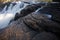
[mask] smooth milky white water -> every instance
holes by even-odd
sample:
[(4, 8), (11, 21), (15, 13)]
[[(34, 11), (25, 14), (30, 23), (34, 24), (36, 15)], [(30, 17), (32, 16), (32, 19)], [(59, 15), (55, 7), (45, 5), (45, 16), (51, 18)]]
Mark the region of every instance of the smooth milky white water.
[(9, 24), (10, 20), (12, 20), (15, 16), (16, 13), (19, 12), (27, 6), (29, 4), (23, 4), (25, 3), (18, 1), (20, 2), (14, 2), (15, 3), (17, 4), (14, 6), (13, 6), (13, 1), (8, 8), (6, 11), (7, 6), (7, 4), (0, 13), (0, 29), (4, 28)]

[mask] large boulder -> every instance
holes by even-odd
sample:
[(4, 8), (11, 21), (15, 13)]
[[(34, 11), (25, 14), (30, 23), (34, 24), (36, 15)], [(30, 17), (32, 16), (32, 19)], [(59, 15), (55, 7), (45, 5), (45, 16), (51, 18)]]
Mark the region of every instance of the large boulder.
[[(41, 6), (45, 6), (45, 3), (37, 3), (35, 4), (27, 5), (25, 8), (20, 11), (20, 13), (16, 13), (14, 20), (16, 20), (20, 18), (21, 17), (23, 17), (31, 13), (36, 11), (37, 9), (43, 7)], [(26, 3), (25, 1), (24, 3)], [(28, 4), (28, 3), (27, 2), (27, 4)]]
[(57, 22), (60, 23), (60, 3), (59, 2), (57, 3), (52, 2), (54, 3), (48, 3), (48, 5), (42, 9), (40, 10), (43, 14), (44, 13), (52, 15), (52, 20)]
[[(1, 31), (0, 34), (0, 40), (54, 40), (58, 40), (57, 35), (56, 37), (55, 33), (60, 32), (60, 25), (55, 22), (52, 21), (48, 19), (48, 17), (43, 14), (37, 13), (34, 12), (34, 13), (28, 15), (24, 17), (20, 18), (16, 21), (10, 24), (7, 28), (3, 29), (2, 33)], [(51, 23), (52, 23), (52, 24), (51, 25)], [(50, 33), (49, 34), (49, 32), (50, 32)], [(36, 38), (37, 39), (35, 39), (35, 38)], [(44, 39), (44, 38), (45, 38), (46, 39)]]
[[(20, 17), (19, 19), (13, 22), (10, 25), (8, 25), (9, 26), (1, 30), (0, 30), (0, 40), (60, 40), (60, 24), (58, 22), (51, 20), (52, 17), (49, 17), (49, 14), (47, 15), (47, 11), (43, 11), (44, 8), (43, 8), (37, 11), (37, 12), (32, 12), (32, 13), (30, 13), (28, 12), (28, 16), (26, 11), (26, 15), (24, 15), (25, 12), (22, 14), (24, 16)], [(18, 17), (18, 14), (17, 14), (17, 17)], [(27, 10), (27, 11), (29, 11)], [(34, 8), (34, 7), (33, 7)], [(29, 8), (28, 9), (29, 9)], [(49, 11), (50, 12), (50, 11)], [(51, 12), (52, 13), (52, 12)]]

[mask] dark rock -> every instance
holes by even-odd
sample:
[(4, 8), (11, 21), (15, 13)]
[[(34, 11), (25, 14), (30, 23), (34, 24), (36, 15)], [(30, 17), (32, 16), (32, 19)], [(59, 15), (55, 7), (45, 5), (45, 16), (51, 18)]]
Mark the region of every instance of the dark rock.
[[(28, 15), (17, 20), (17, 21), (14, 22), (11, 25), (8, 26), (8, 28), (4, 29), (4, 31), (3, 32), (1, 32), (1, 34), (0, 34), (0, 40), (45, 40), (46, 39), (46, 40), (58, 40), (57, 37), (54, 35), (54, 33), (53, 34), (51, 34), (47, 32), (46, 34), (46, 30), (44, 29), (46, 27), (40, 26), (38, 24), (41, 24), (43, 22), (43, 20), (45, 21), (45, 20), (48, 21), (49, 19), (47, 19), (47, 18), (43, 17), (43, 14), (39, 14), (37, 13), (38, 14), (34, 13)], [(54, 27), (53, 26), (55, 25), (53, 25), (53, 26), (51, 25), (51, 26), (50, 25), (48, 26), (50, 28), (52, 26), (54, 30)], [(43, 25), (45, 26), (44, 24), (42, 24)], [(47, 27), (46, 29), (48, 29)], [(37, 23), (39, 23), (37, 24)], [(28, 26), (28, 25), (30, 25)], [(44, 32), (42, 33), (42, 32)], [(40, 36), (40, 35), (42, 35)], [(18, 23), (19, 22), (19, 23)], [(45, 23), (45, 22), (44, 22)], [(48, 23), (48, 22), (47, 23)], [(51, 23), (50, 23), (51, 24)], [(49, 26), (50, 26), (50, 27)], [(52, 28), (51, 28), (52, 29)], [(52, 30), (53, 31), (53, 30)], [(35, 39), (36, 38), (36, 39)], [(45, 39), (44, 38), (45, 38)]]
[(52, 20), (57, 22), (60, 23), (60, 3), (48, 3), (48, 5), (39, 11), (43, 13), (52, 15)]
[(53, 2), (60, 2), (60, 0), (53, 0)]
[(22, 10), (21, 9), (20, 16), (21, 17), (25, 16), (35, 11), (39, 8), (42, 8), (40, 7), (46, 5), (44, 4), (38, 3), (36, 4), (28, 5), (27, 7)]
[[(57, 32), (57, 31), (60, 32), (60, 25), (56, 22), (49, 20), (45, 15), (40, 13), (41, 14), (35, 13), (33, 13), (31, 17), (31, 15), (27, 16), (25, 17), (27, 18), (24, 18), (25, 23), (30, 26), (34, 28), (38, 28), (39, 30), (39, 26), (37, 25), (43, 26), (41, 27), (45, 29), (46, 28), (51, 31)], [(50, 28), (51, 28), (51, 29), (50, 30)], [(55, 30), (56, 31), (54, 31), (54, 30)]]
[(41, 33), (36, 35), (32, 40), (58, 40), (54, 34), (47, 32), (41, 32)]
[[(23, 17), (33, 12), (35, 12), (38, 8), (41, 8), (41, 6), (44, 6), (45, 5), (45, 3), (37, 3), (37, 4), (31, 4), (31, 5), (26, 6), (25, 8), (21, 10), (20, 13), (16, 13), (14, 20), (16, 20), (19, 19), (20, 17)], [(17, 14), (18, 14), (18, 15)], [(18, 17), (17, 17), (18, 16)]]
[[(45, 7), (37, 12), (34, 12), (35, 10), (39, 8), (36, 8), (36, 5), (35, 4), (31, 6), (29, 5), (28, 7), (22, 10), (21, 16), (22, 15), (21, 18), (19, 17), (20, 15), (17, 13), (15, 18), (16, 18), (15, 20), (17, 21), (12, 22), (10, 25), (8, 25), (8, 27), (4, 29), (4, 28), (2, 32), (0, 32), (0, 40), (58, 40), (59, 39), (60, 40), (60, 24), (57, 22), (56, 21), (53, 21), (52, 20), (48, 18), (48, 16), (44, 15), (47, 14), (47, 10), (45, 11), (45, 9), (48, 9)], [(49, 10), (48, 13), (50, 12), (53, 14), (54, 12), (53, 13), (51, 12), (52, 10)], [(37, 6), (38, 7), (40, 8), (41, 6)], [(29, 13), (33, 11), (33, 13)], [(54, 9), (57, 8), (55, 7)], [(17, 17), (19, 17), (19, 19)], [(18, 20), (16, 20), (16, 19), (18, 19)], [(32, 9), (32, 8), (34, 8)], [(51, 9), (53, 9), (51, 8)], [(25, 10), (27, 10), (25, 11)], [(29, 12), (29, 11), (31, 11)], [(49, 8), (49, 7), (48, 7)], [(31, 8), (31, 9), (30, 8)], [(36, 8), (36, 9), (35, 9)], [(44, 10), (43, 9), (44, 9)], [(23, 10), (24, 10), (24, 11)], [(33, 10), (34, 10), (34, 11)], [(56, 12), (56, 11), (55, 11)]]
[(20, 12), (20, 16), (22, 17), (28, 14), (33, 12), (39, 8), (35, 6), (28, 5), (27, 7)]
[(18, 13), (16, 13), (15, 16), (14, 20), (18, 20), (19, 17), (20, 19), (20, 14)]

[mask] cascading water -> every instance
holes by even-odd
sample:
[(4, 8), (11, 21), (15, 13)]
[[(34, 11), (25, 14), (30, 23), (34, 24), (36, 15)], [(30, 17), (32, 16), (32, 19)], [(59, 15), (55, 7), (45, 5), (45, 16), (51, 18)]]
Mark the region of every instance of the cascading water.
[(13, 6), (13, 1), (8, 8), (7, 10), (7, 4), (0, 13), (0, 29), (4, 28), (9, 24), (10, 20), (12, 20), (17, 12), (19, 12), (29, 4), (26, 4), (22, 2), (19, 1), (18, 3), (17, 1), (15, 6)]
[[(5, 28), (9, 23), (12, 19), (14, 19), (16, 13), (21, 13), (19, 12), (27, 6), (27, 5), (36, 4), (36, 2), (31, 2), (28, 4), (24, 2), (19, 1), (17, 2), (11, 2), (9, 6), (5, 5), (5, 6), (1, 12), (0, 13), (0, 29)], [(42, 8), (46, 6), (44, 6), (40, 8), (35, 11), (36, 12), (37, 12), (42, 9), (44, 9)], [(51, 18), (51, 15), (44, 14), (49, 18)], [(13, 7), (13, 3), (17, 3), (14, 5)], [(37, 3), (39, 3), (38, 1)], [(47, 3), (46, 4), (47, 6)]]
[(47, 17), (49, 19), (53, 18), (51, 17), (53, 16), (47, 13), (43, 13), (42, 14), (41, 9), (45, 8), (43, 7), (39, 8), (35, 11), (35, 14), (39, 13), (37, 14), (40, 15), (38, 14), (42, 15), (41, 14), (45, 17)]
[(6, 5), (2, 11), (1, 13), (4, 13), (6, 11), (7, 5)]

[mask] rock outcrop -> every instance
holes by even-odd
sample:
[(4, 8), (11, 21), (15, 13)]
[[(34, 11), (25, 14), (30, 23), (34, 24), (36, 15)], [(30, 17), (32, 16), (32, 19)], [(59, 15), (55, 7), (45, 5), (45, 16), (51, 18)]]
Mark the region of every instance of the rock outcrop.
[[(20, 13), (16, 13), (14, 20), (15, 20), (15, 21), (21, 17), (23, 17), (31, 13), (36, 11), (37, 9), (43, 7), (41, 6), (45, 6), (45, 3), (37, 3), (35, 4), (27, 5), (25, 8), (20, 11)], [(25, 1), (25, 3), (26, 3), (26, 2)]]
[[(51, 29), (51, 31), (55, 32), (55, 29), (54, 29), (56, 27), (57, 28), (58, 25), (57, 26), (54, 25), (52, 26), (52, 25), (48, 19), (45, 19), (45, 17), (42, 16), (43, 15), (35, 14), (35, 13), (33, 13), (26, 16), (17, 20), (16, 22), (14, 22), (11, 25), (9, 25), (10, 26), (3, 30), (3, 32), (0, 33), (0, 40), (50, 40), (51, 39), (51, 40), (59, 40), (57, 39), (56, 35), (54, 35), (53, 33), (50, 32), (50, 33), (44, 30), (47, 30), (50, 31), (49, 29)], [(48, 26), (45, 27), (45, 25), (48, 25)], [(50, 25), (48, 25), (49, 23)], [(50, 26), (49, 28), (48, 26)], [(54, 28), (53, 26), (55, 26)], [(52, 30), (51, 27), (52, 27)], [(38, 18), (38, 17), (40, 17)], [(44, 22), (44, 21), (46, 21)], [(45, 23), (47, 23), (45, 24)], [(40, 24), (38, 25), (38, 24)], [(41, 24), (43, 24), (41, 25)], [(3, 32), (5, 32), (3, 33)], [(41, 38), (41, 37), (43, 37)], [(36, 18), (36, 19), (35, 18)], [(49, 21), (49, 22), (48, 22)], [(43, 22), (43, 23), (42, 23)], [(53, 22), (52, 22), (53, 23)], [(54, 23), (55, 24), (55, 23)], [(51, 25), (51, 26), (50, 25)], [(56, 30), (57, 31), (57, 30)], [(35, 36), (36, 35), (36, 36)], [(45, 37), (46, 37), (46, 38)], [(44, 38), (45, 38), (45, 39)]]
[[(18, 20), (14, 21), (10, 25), (8, 25), (9, 26), (3, 29), (0, 31), (0, 40), (60, 40), (60, 23), (57, 22), (52, 20), (52, 17), (54, 17), (55, 14), (54, 13), (56, 12), (57, 10), (56, 11), (54, 10), (53, 11), (55, 11), (55, 12), (52, 13), (51, 11), (49, 11), (48, 10), (47, 11), (45, 9), (47, 9), (47, 7), (45, 7), (37, 11), (37, 12), (32, 12), (31, 14), (30, 12), (29, 13), (27, 9), (24, 10), (27, 10), (26, 15), (25, 15), (25, 12), (22, 11), (23, 13), (22, 14), (23, 16), (19, 18), (18, 18)], [(52, 17), (49, 18), (48, 15), (45, 15), (48, 14), (49, 12), (51, 12), (52, 14), (54, 14), (54, 15), (52, 15)], [(50, 7), (50, 9), (52, 9), (52, 7)], [(28, 12), (28, 15), (27, 15), (27, 12)], [(30, 8), (28, 8), (30, 10)], [(32, 8), (31, 10), (33, 10)], [(35, 6), (33, 8), (36, 9), (34, 8)], [(56, 8), (53, 8), (56, 9)], [(44, 8), (46, 8), (44, 9)], [(48, 8), (49, 8), (49, 7)], [(47, 13), (48, 12), (48, 13)], [(49, 14), (50, 15), (50, 14)], [(57, 14), (58, 15), (58, 14)], [(55, 17), (56, 17), (56, 16)]]

